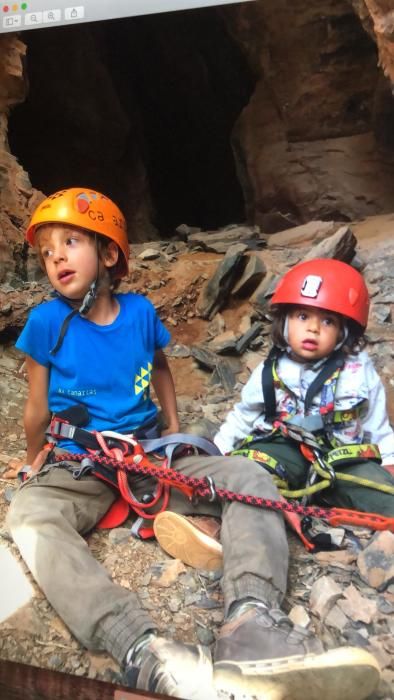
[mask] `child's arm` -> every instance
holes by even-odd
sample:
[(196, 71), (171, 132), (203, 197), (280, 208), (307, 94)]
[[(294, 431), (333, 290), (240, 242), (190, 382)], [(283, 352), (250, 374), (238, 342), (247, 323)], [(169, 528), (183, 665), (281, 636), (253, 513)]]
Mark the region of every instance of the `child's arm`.
[(214, 438), (214, 442), (224, 455), (230, 452), (236, 447), (234, 446), (252, 433), (256, 420), (264, 413), (264, 399), (262, 387), (262, 370), (265, 363), (261, 363), (253, 372), (243, 389), (241, 395), (241, 401), (235, 404), (218, 431)]
[(394, 432), (390, 425), (386, 407), (386, 397), (384, 387), (380, 378), (370, 361), (367, 367), (367, 373), (369, 389), (368, 404), (368, 411), (362, 422), (364, 432), (369, 436), (368, 439), (379, 446), (382, 458), (382, 466), (386, 468), (394, 466)]
[(158, 400), (164, 415), (167, 427), (162, 433), (164, 435), (179, 432), (179, 423), (174, 382), (172, 376), (167, 360), (162, 350), (157, 350), (154, 357), (152, 375), (152, 383)]
[(24, 425), (27, 444), (27, 463), (31, 464), (34, 459), (45, 443), (45, 431), (48, 425), (50, 418), (50, 414), (48, 406), (48, 368), (38, 363), (27, 355), (26, 362), (29, 388), (24, 410)]

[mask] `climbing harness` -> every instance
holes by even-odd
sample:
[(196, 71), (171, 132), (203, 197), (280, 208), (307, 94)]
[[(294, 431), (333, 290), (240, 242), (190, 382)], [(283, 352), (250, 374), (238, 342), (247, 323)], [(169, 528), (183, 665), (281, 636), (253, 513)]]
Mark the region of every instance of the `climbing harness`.
[[(266, 421), (271, 423), (272, 429), (260, 432), (256, 431), (245, 439), (231, 454), (244, 456), (258, 463), (270, 473), (283, 499), (300, 499), (302, 507), (308, 505), (317, 494), (324, 494), (324, 490), (334, 487), (337, 482), (347, 482), (394, 496), (394, 487), (365, 478), (346, 473), (346, 467), (364, 460), (370, 460), (380, 464), (381, 460), (378, 446), (373, 444), (341, 444), (335, 438), (334, 431), (342, 428), (360, 415), (361, 405), (341, 411), (335, 409), (335, 394), (340, 373), (346, 358), (340, 349), (326, 361), (306, 392), (304, 410), (306, 415), (297, 415), (297, 397), (294, 395), (294, 409), (290, 412), (277, 412), (276, 389), (285, 391), (291, 395), (291, 391), (287, 388), (277, 373), (276, 364), (280, 354), (279, 348), (273, 348), (264, 364), (262, 380)], [(284, 464), (264, 450), (264, 443), (272, 443), (279, 438), (298, 445), (301, 454), (309, 464), (304, 486), (297, 488), (290, 488), (291, 477)], [(324, 548), (332, 548), (331, 537), (320, 534), (314, 537), (306, 536), (311, 524), (311, 518), (305, 517), (301, 519), (295, 515), (287, 515), (286, 520), (299, 536), (307, 549)], [(314, 396), (320, 392), (320, 404), (318, 413), (309, 413)], [(354, 513), (357, 520), (358, 512), (348, 510), (346, 516), (348, 524), (356, 524), (350, 514)], [(335, 517), (329, 521), (333, 524), (340, 521)]]
[[(304, 499), (304, 504), (315, 494), (335, 485), (336, 481), (342, 481), (394, 495), (394, 487), (342, 472), (337, 469), (364, 460), (381, 461), (379, 449), (376, 445), (368, 443), (343, 445), (336, 441), (332, 431), (343, 427), (359, 415), (360, 406), (340, 411), (334, 409), (335, 395), (338, 379), (345, 360), (344, 354), (339, 350), (328, 359), (306, 392), (304, 409), (307, 416), (296, 416), (296, 408), (290, 413), (277, 414), (275, 389), (290, 391), (277, 374), (276, 363), (280, 353), (277, 348), (273, 348), (264, 364), (262, 375), (262, 383), (265, 411), (265, 419), (272, 424), (272, 430), (268, 432), (255, 433), (244, 440), (232, 454), (245, 456), (259, 463), (271, 473), (280, 492), (286, 498)], [(299, 444), (301, 452), (310, 464), (306, 485), (302, 488), (290, 490), (285, 466), (278, 460), (264, 452), (264, 442), (270, 442), (280, 436)], [(320, 392), (319, 414), (308, 414), (314, 396)]]
[[(218, 488), (210, 476), (202, 478), (189, 477), (172, 468), (171, 463), (174, 457), (197, 450), (206, 454), (220, 454), (215, 445), (209, 441), (193, 435), (183, 434), (174, 434), (151, 440), (139, 440), (134, 437), (108, 431), (101, 433), (87, 431), (66, 421), (64, 417), (54, 416), (50, 428), (51, 443), (46, 446), (47, 462), (70, 469), (76, 479), (91, 473), (119, 490), (124, 508), (119, 508), (119, 499), (115, 504), (123, 516), (121, 521), (109, 525), (117, 525), (125, 520), (131, 508), (142, 521), (152, 520), (167, 507), (170, 488), (178, 488), (192, 503), (202, 499), (244, 503), (255, 507), (266, 508), (281, 512), (285, 515), (293, 514), (318, 518), (322, 519), (331, 525), (346, 524), (366, 527), (377, 530), (387, 529), (394, 532), (394, 518), (338, 508), (325, 508), (297, 503), (290, 503), (284, 499), (274, 500), (241, 493), (236, 493), (223, 488)], [(130, 477), (137, 476), (155, 479), (158, 485), (154, 494), (148, 498), (139, 500), (135, 497), (130, 486)], [(81, 443), (88, 450), (82, 454), (68, 453), (58, 453), (53, 450), (55, 440), (61, 437), (67, 437)], [(160, 465), (155, 464), (148, 458), (147, 453), (154, 454), (164, 449), (166, 454), (165, 461)], [(144, 539), (148, 535), (150, 528), (136, 534)], [(74, 466), (77, 462), (80, 466)]]
[[(344, 481), (389, 494), (394, 495), (394, 487), (364, 478), (338, 471), (339, 466), (343, 467), (364, 460), (371, 460), (380, 463), (380, 454), (377, 446), (369, 443), (346, 445), (334, 449), (326, 453), (323, 453), (313, 434), (303, 430), (297, 430), (293, 427), (276, 421), (272, 432), (265, 436), (251, 436), (245, 440), (239, 448), (230, 454), (244, 456), (260, 464), (271, 473), (280, 492), (284, 497), (297, 499), (305, 497), (309, 498), (325, 489), (333, 487), (337, 481)], [(279, 434), (299, 443), (301, 452), (310, 463), (309, 472), (306, 486), (298, 489), (289, 489), (286, 468), (280, 461), (264, 452), (263, 446), (264, 442), (274, 440)], [(254, 444), (258, 443), (258, 449)]]
[[(137, 516), (131, 532), (137, 537), (144, 539), (153, 537), (153, 528), (146, 526), (146, 521), (153, 521), (158, 514), (167, 508), (171, 486), (177, 487), (188, 497), (192, 496), (191, 489), (179, 483), (173, 483), (172, 472), (169, 468), (174, 458), (197, 453), (212, 455), (222, 454), (213, 442), (196, 435), (177, 433), (162, 437), (157, 437), (157, 424), (156, 419), (142, 426), (133, 435), (125, 435), (111, 431), (98, 432), (86, 430), (81, 426), (86, 425), (89, 419), (87, 410), (82, 406), (76, 406), (61, 413), (54, 415), (47, 431), (48, 442), (41, 451), (31, 466), (20, 473), (22, 482), (37, 473), (47, 464), (57, 463), (57, 467), (63, 467), (69, 469), (76, 480), (90, 473), (118, 490), (120, 495), (100, 523), (99, 527), (114, 527), (119, 525), (129, 516), (130, 507)], [(154, 488), (139, 499), (134, 495), (128, 476), (131, 469), (124, 469), (124, 465), (129, 465), (132, 456), (132, 463), (136, 465), (143, 462), (155, 468), (154, 464), (146, 456), (147, 452), (160, 462), (162, 471)], [(53, 449), (59, 439), (70, 439), (88, 450), (82, 457), (73, 453), (60, 455)], [(146, 476), (145, 472), (138, 470), (138, 474)], [(79, 461), (79, 466), (69, 465)], [(214, 490), (210, 495), (214, 499)], [(152, 476), (156, 476), (155, 470)]]
[[(169, 467), (157, 466), (148, 459), (141, 444), (130, 438), (127, 443), (131, 450), (121, 461), (115, 458), (104, 455), (94, 455), (95, 476), (107, 474), (112, 470), (120, 474), (119, 481), (124, 484), (128, 475), (137, 475), (159, 479), (165, 486), (179, 488), (190, 500), (195, 502), (199, 499), (218, 500), (222, 501), (243, 503), (257, 507), (272, 509), (284, 513), (295, 513), (299, 515), (320, 518), (334, 526), (341, 524), (349, 524), (355, 526), (362, 526), (377, 530), (387, 529), (394, 533), (394, 518), (339, 508), (325, 508), (317, 506), (304, 506), (298, 503), (290, 503), (285, 500), (273, 500), (248, 494), (238, 493), (225, 489), (216, 487), (211, 477), (207, 476), (203, 478), (189, 477)], [(53, 455), (53, 461), (59, 463), (66, 461), (71, 461), (83, 463), (86, 458), (90, 458), (89, 454), (66, 453)], [(124, 491), (125, 496), (129, 497), (128, 486)], [(155, 517), (157, 513), (150, 516)], [(100, 476), (106, 480), (105, 476)]]

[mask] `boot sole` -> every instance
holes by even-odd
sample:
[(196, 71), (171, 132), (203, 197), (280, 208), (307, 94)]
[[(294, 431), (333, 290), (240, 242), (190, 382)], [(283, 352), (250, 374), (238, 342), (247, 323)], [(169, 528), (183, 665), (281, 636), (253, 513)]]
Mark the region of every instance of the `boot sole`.
[(197, 569), (201, 569), (209, 571), (215, 571), (221, 569), (223, 565), (222, 552), (222, 547), (220, 543), (202, 532), (188, 521), (185, 517), (169, 511), (165, 511), (157, 516), (154, 521), (153, 527), (156, 538), (162, 549), (173, 557), (179, 559), (186, 564)]
[(379, 684), (380, 674), (379, 666), (374, 656), (362, 649), (347, 647), (342, 647), (317, 655), (294, 656), (278, 659), (249, 662), (240, 662), (222, 661), (214, 664), (214, 682), (217, 690), (224, 690), (235, 695), (240, 694), (252, 695), (265, 700), (362, 700), (370, 695)]

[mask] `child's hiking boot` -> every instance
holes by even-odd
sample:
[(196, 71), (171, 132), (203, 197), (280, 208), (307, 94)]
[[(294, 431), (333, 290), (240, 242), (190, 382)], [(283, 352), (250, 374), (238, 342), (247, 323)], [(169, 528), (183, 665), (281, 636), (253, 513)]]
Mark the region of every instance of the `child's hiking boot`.
[(213, 684), (212, 663), (209, 648), (198, 645), (191, 645), (169, 640), (154, 634), (148, 634), (142, 644), (138, 645), (137, 649), (127, 661), (124, 676), (124, 682), (130, 687), (189, 700), (217, 700), (217, 695)]
[(153, 527), (156, 538), (163, 550), (175, 558), (179, 559), (188, 565), (198, 569), (213, 571), (221, 569), (223, 565), (222, 556), (222, 547), (217, 538), (221, 527), (215, 518), (198, 516), (183, 516), (170, 511), (164, 511), (155, 518)]
[(363, 649), (343, 647), (324, 652), (319, 641), (304, 629), (294, 625), (280, 610), (269, 610), (263, 604), (247, 605), (241, 606), (223, 627), (216, 644), (214, 659), (214, 680), (217, 691), (224, 690), (235, 695), (254, 696), (268, 700), (361, 700), (368, 697), (378, 685), (380, 674), (379, 667), (374, 657)]

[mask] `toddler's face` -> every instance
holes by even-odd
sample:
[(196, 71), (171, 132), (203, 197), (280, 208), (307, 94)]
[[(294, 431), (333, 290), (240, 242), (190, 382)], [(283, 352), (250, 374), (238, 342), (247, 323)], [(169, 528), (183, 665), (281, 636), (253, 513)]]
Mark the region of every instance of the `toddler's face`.
[(293, 309), (289, 312), (288, 319), (288, 342), (294, 354), (302, 360), (311, 361), (318, 360), (329, 355), (334, 349), (341, 337), (342, 327), (340, 318), (337, 314), (321, 309), (300, 306)]

